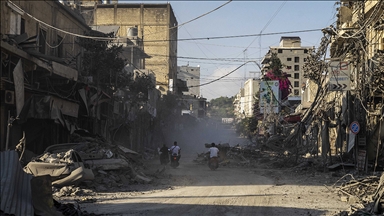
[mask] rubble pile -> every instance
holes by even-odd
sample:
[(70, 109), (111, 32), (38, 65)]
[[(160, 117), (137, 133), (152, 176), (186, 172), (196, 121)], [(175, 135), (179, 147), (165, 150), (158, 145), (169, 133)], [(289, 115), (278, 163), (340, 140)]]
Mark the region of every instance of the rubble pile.
[(341, 198), (342, 201), (348, 202), (351, 206), (349, 212), (344, 212), (338, 215), (352, 215), (356, 216), (365, 215), (383, 215), (384, 213), (384, 172), (381, 177), (377, 176), (370, 176), (360, 179), (354, 179), (351, 174), (345, 175), (343, 178), (350, 175), (353, 179), (348, 182), (341, 183), (341, 185), (336, 187), (336, 189)]

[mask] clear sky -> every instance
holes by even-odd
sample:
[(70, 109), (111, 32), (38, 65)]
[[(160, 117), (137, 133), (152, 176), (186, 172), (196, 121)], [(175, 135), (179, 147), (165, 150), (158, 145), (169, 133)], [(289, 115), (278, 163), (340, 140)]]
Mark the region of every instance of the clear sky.
[[(336, 20), (336, 1), (240, 1), (234, 0), (219, 9), (196, 20), (181, 26), (178, 30), (178, 39), (202, 38), (259, 34), (260, 33), (275, 33), (319, 29), (334, 25)], [(228, 73), (241, 65), (246, 61), (259, 61), (267, 52), (270, 46), (278, 46), (281, 36), (300, 36), (303, 46), (314, 46), (318, 48), (322, 35), (321, 30), (301, 33), (266, 35), (260, 37), (256, 36), (203, 40), (187, 40), (178, 42), (178, 65), (200, 66), (201, 74), (200, 84), (207, 83)], [(228, 76), (211, 84), (201, 86), (201, 95), (209, 100), (223, 96), (231, 97), (237, 94), (247, 78), (257, 77), (260, 70), (255, 63), (248, 63)], [(172, 7), (179, 25), (207, 13), (229, 1), (169, 1)], [(168, 1), (156, 1), (156, 3), (165, 3)], [(141, 1), (141, 3), (149, 3), (149, 1)]]

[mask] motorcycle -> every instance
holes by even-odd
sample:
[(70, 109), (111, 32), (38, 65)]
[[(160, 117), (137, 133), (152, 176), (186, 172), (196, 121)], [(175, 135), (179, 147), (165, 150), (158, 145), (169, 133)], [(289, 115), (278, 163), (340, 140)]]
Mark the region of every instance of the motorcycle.
[(175, 168), (179, 166), (178, 157), (177, 155), (171, 155), (171, 161), (170, 166), (173, 168)]
[(208, 165), (211, 170), (216, 170), (218, 168), (219, 164), (218, 157), (213, 157), (209, 159)]
[(162, 153), (160, 156), (160, 163), (163, 165), (165, 165), (169, 163), (169, 155), (167, 154), (163, 155)]

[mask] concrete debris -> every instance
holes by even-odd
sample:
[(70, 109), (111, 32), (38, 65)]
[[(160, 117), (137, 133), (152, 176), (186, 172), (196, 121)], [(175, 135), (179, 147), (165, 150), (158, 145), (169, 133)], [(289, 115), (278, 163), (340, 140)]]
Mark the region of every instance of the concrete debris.
[(370, 176), (360, 179), (354, 179), (352, 175), (350, 174), (344, 176), (336, 183), (340, 182), (349, 176), (353, 179), (347, 182), (342, 182), (341, 185), (337, 186), (334, 185), (342, 201), (346, 202), (352, 206), (349, 211), (342, 212), (337, 215), (352, 215), (356, 216), (365, 215), (384, 215), (384, 173), (380, 176)]

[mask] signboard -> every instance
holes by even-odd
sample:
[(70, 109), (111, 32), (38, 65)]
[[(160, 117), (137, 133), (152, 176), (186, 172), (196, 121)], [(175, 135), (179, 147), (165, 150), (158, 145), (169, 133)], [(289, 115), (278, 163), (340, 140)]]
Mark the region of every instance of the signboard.
[(334, 91), (336, 91), (351, 90), (350, 75), (350, 65), (348, 62), (336, 61), (332, 61), (334, 62), (330, 62), (330, 65), (328, 69), (329, 73), (329, 90)]
[(275, 80), (271, 81), (261, 81), (260, 84), (260, 97), (259, 101), (260, 113), (270, 112), (277, 113), (279, 112), (279, 104), (280, 96), (279, 85), (279, 81)]
[(360, 130), (360, 126), (358, 122), (356, 121), (352, 122), (350, 125), (350, 129), (353, 134), (358, 134)]

